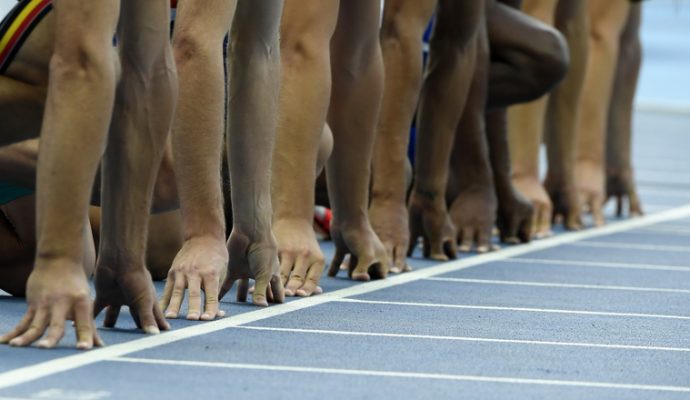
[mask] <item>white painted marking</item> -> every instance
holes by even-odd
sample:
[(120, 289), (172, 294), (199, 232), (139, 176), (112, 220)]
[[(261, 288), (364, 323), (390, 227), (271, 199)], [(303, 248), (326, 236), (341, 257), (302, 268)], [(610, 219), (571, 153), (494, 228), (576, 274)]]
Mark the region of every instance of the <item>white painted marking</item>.
[[(647, 187), (642, 187), (638, 189), (642, 197), (649, 196), (672, 197), (677, 198), (690, 198), (690, 191), (684, 190), (677, 190), (663, 189)], [(645, 169), (644, 170), (636, 169), (636, 172), (662, 173), (664, 174), (678, 172), (676, 171), (665, 171)]]
[[(453, 261), (395, 276), (382, 280), (365, 283), (328, 293), (250, 312), (206, 323), (201, 323), (155, 336), (146, 336), (139, 339), (56, 359), (9, 371), (0, 374), (0, 389), (17, 385), (105, 360), (164, 345), (237, 326), (350, 297), (364, 294), (435, 276), (449, 273), (491, 262), (498, 261), (579, 241), (661, 223), (690, 217), (690, 205), (634, 219), (618, 222), (602, 227), (583, 231), (566, 233), (520, 246), (509, 247), (497, 252), (480, 255)], [(666, 318), (684, 319), (688, 317), (667, 316)], [(591, 313), (588, 315), (607, 315)]]
[(578, 247), (600, 248), (609, 249), (637, 250), (665, 252), (675, 252), (690, 253), (690, 246), (655, 245), (650, 245), (638, 243), (601, 242), (589, 241), (580, 241), (582, 242), (572, 243), (570, 245)]
[(679, 114), (683, 115), (690, 114), (690, 103), (682, 101), (661, 99), (648, 98), (646, 99), (637, 99), (635, 103), (635, 110), (643, 112), (662, 113)]
[(409, 302), (384, 301), (353, 299), (346, 298), (334, 300), (334, 302), (353, 303), (379, 305), (385, 305), (409, 307), (436, 308), (464, 309), (475, 310), (495, 311), (518, 312), (543, 313), (560, 314), (581, 315), (615, 317), (638, 318), (684, 320), (690, 321), (690, 316), (684, 316), (663, 314), (629, 313), (581, 310), (551, 309), (523, 307), (489, 306), (458, 304), (448, 304)]
[(622, 286), (606, 285), (574, 284), (563, 283), (524, 281), (502, 280), (472, 279), (444, 277), (432, 277), (425, 280), (432, 281), (451, 282), (476, 284), (497, 285), (520, 286), (554, 288), (583, 289), (604, 290), (627, 291), (650, 292), (669, 293), (686, 294), (690, 294), (690, 290), (686, 289), (662, 288)]
[(406, 334), (367, 332), (310, 329), (285, 328), (250, 326), (240, 326), (233, 329), (242, 329), (249, 330), (317, 334), (347, 336), (382, 337), (421, 340), (455, 341), (466, 342), (494, 343), (528, 345), (571, 347), (597, 348), (630, 350), (653, 351), (682, 352), (690, 352), (690, 348), (685, 348), (658, 346), (645, 346), (595, 343), (571, 342), (506, 339), (472, 337)]
[(686, 272), (690, 272), (690, 266), (663, 265), (649, 264), (622, 263), (608, 262), (582, 261), (554, 259), (545, 259), (523, 258), (521, 257), (497, 261), (503, 263), (510, 263), (554, 265), (558, 265), (588, 268), (628, 269), (659, 271)]
[(690, 393), (690, 387), (680, 386), (651, 385), (605, 382), (535, 379), (507, 377), (496, 377), (472, 375), (423, 373), (417, 372), (406, 372), (371, 370), (362, 370), (278, 365), (187, 361), (128, 358), (123, 357), (107, 360), (113, 362), (141, 364), (215, 368), (280, 372), (288, 372), (337, 375), (381, 377), (432, 380), (465, 381), (495, 383), (578, 387), (628, 390), (670, 392), (681, 392)]

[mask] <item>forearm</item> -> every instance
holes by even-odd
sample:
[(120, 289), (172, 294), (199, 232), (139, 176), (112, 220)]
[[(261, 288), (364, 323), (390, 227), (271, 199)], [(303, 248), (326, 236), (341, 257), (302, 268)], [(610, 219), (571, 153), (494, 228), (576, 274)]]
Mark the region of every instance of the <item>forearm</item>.
[[(259, 9), (238, 10), (238, 17), (248, 19), (245, 23), (237, 21), (240, 25), (234, 30), (229, 53), (231, 69), (228, 88), (229, 98), (228, 144), (229, 164), (232, 188), (231, 193), (233, 213), (233, 229), (237, 229), (250, 237), (261, 238), (270, 235), (272, 210), (271, 193), (271, 166), (277, 125), (280, 78), (280, 51), (278, 39), (278, 23), (282, 6), (278, 3), (263, 2)], [(243, 15), (245, 11), (251, 15)], [(254, 30), (260, 30), (259, 35)]]
[(176, 54), (179, 80), (179, 100), (172, 131), (172, 140), (174, 157), (175, 175), (182, 214), (183, 230), (185, 239), (202, 236), (210, 236), (224, 241), (225, 231), (220, 173), (223, 125), (224, 91), (223, 63), (220, 42), (212, 41), (207, 45), (200, 45), (188, 54), (184, 43), (176, 46), (175, 50)]
[(554, 179), (564, 184), (574, 184), (574, 172), (576, 137), (576, 126), (580, 111), (579, 106), (583, 83), (588, 60), (588, 30), (586, 14), (587, 10), (586, 2), (570, 0), (564, 0), (559, 3), (556, 14), (556, 26), (566, 39), (569, 45), (570, 61), (569, 71), (562, 83), (557, 87), (551, 95), (546, 116), (545, 139), (548, 162), (548, 172), (550, 179)]
[[(116, 261), (108, 265), (134, 266), (144, 266), (149, 214), (152, 201), (153, 187), (169, 130), (177, 93), (175, 68), (169, 48), (150, 65), (143, 67), (132, 60), (122, 56), (123, 79), (118, 87), (110, 135), (102, 164), (102, 219), (99, 257)], [(144, 79), (135, 79), (131, 74), (139, 74), (144, 70)]]

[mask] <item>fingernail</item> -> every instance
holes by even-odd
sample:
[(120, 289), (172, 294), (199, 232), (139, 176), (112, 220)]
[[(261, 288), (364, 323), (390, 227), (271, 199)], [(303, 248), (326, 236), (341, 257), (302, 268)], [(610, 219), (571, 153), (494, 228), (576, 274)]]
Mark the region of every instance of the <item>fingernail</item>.
[(40, 348), (48, 348), (50, 343), (49, 342), (49, 341), (45, 339), (38, 341), (37, 346)]
[(488, 251), (488, 247), (486, 246), (480, 246), (478, 247), (477, 248), (477, 253), (481, 254), (483, 253), (487, 253)]
[(194, 313), (190, 313), (187, 315), (187, 319), (190, 320), (199, 320), (199, 314), (195, 312)]
[(391, 267), (389, 271), (390, 272), (396, 274), (401, 272), (401, 269), (397, 267)]
[(19, 338), (14, 338), (16, 339), (12, 339), (9, 343), (10, 346), (22, 346), (23, 344), (23, 340)]
[(296, 292), (296, 295), (300, 297), (306, 297), (308, 296), (307, 292), (302, 289), (298, 289)]
[(290, 289), (285, 289), (284, 294), (286, 295), (284, 296), (288, 296), (290, 297), (294, 296), (294, 292)]
[(206, 313), (205, 313), (201, 315), (200, 319), (203, 320), (210, 320), (212, 319), (210, 314)]
[(148, 326), (143, 329), (145, 333), (153, 335), (157, 335), (160, 334), (160, 331), (158, 327), (156, 326)]
[(177, 318), (177, 313), (171, 311), (167, 311), (165, 314), (165, 318), (173, 318), (171, 319)]
[(90, 346), (89, 343), (84, 341), (81, 341), (77, 343), (76, 348), (82, 350), (87, 350), (91, 348), (91, 344)]

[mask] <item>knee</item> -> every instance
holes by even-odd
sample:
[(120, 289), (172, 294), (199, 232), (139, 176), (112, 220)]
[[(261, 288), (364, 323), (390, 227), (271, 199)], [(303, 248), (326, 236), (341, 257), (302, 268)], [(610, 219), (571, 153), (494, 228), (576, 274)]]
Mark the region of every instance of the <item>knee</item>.
[(535, 46), (538, 50), (536, 57), (528, 59), (530, 65), (524, 66), (523, 70), (527, 73), (524, 81), (531, 87), (530, 91), (535, 93), (537, 98), (552, 89), (556, 85), (566, 76), (570, 62), (569, 58), (568, 45), (564, 38), (556, 29), (551, 29), (544, 32)]
[(103, 48), (99, 45), (98, 41), (87, 38), (76, 43), (72, 43), (68, 46), (56, 46), (50, 61), (50, 78), (67, 79), (71, 80), (74, 79), (114, 85), (115, 75), (115, 64), (113, 58), (113, 53), (110, 46)]
[(218, 57), (220, 57), (221, 46), (222, 40), (208, 40), (201, 30), (185, 29), (175, 32), (172, 42), (174, 59), (178, 68), (182, 68), (191, 61), (208, 58), (213, 52), (218, 52)]

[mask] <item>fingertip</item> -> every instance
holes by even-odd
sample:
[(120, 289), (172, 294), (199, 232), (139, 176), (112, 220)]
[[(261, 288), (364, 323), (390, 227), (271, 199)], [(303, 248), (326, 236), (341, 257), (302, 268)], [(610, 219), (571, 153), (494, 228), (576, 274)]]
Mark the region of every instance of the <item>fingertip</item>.
[(24, 345), (24, 340), (19, 337), (11, 340), (10, 340), (8, 344), (13, 347), (20, 347)]
[(88, 350), (92, 348), (93, 346), (93, 344), (91, 342), (87, 341), (80, 341), (76, 344), (76, 348), (79, 350)]
[(144, 326), (143, 331), (147, 334), (152, 335), (156, 335), (160, 334), (160, 329), (156, 326), (154, 325)]
[(166, 311), (165, 314), (165, 318), (175, 319), (179, 316), (178, 315), (176, 312), (170, 311)]
[(370, 275), (366, 272), (353, 272), (352, 275), (352, 279), (356, 281), (359, 281), (366, 282), (371, 280)]
[(192, 320), (197, 321), (200, 319), (200, 315), (196, 312), (191, 312), (187, 314), (186, 319), (188, 320)]
[(477, 253), (479, 254), (483, 254), (488, 252), (489, 250), (488, 246), (484, 245), (482, 245), (477, 247)]
[(37, 343), (37, 347), (45, 349), (52, 347), (52, 343), (47, 339), (43, 339), (38, 342)]

